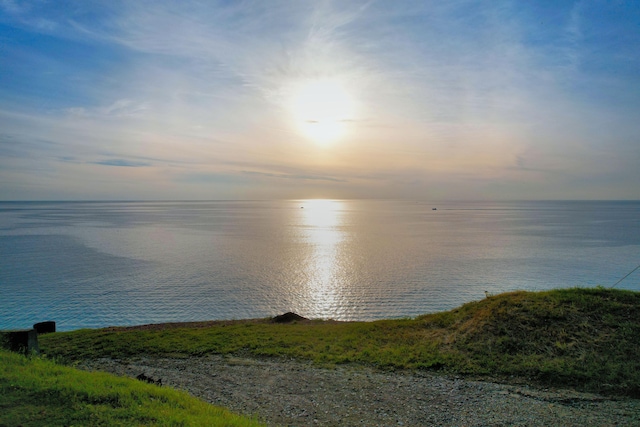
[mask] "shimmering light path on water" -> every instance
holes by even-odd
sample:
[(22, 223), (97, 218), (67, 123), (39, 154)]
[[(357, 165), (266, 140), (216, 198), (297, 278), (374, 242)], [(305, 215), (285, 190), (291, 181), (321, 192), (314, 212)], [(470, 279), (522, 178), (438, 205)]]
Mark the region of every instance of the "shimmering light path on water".
[[(265, 317), (291, 310), (308, 317), (360, 320), (411, 316), (448, 309), (484, 297), (484, 290), (493, 293), (519, 289), (536, 290), (558, 287), (611, 285), (640, 263), (640, 202), (429, 203), (400, 201), (296, 200), (286, 201), (32, 203), (0, 203), (0, 329), (31, 326), (35, 321), (56, 320), (60, 329), (177, 321)], [(640, 274), (633, 274), (617, 287), (640, 290)]]

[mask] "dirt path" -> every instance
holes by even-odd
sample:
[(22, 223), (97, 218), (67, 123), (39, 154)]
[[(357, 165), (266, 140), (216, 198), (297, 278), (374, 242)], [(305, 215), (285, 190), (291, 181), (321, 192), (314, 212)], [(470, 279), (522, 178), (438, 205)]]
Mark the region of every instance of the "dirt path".
[(640, 426), (640, 401), (632, 399), (614, 399), (566, 390), (543, 390), (526, 387), (464, 380), (425, 373), (388, 373), (366, 368), (342, 366), (330, 369), (317, 367), (304, 362), (263, 360), (217, 356), (179, 359), (155, 358), (139, 358), (132, 360), (118, 360), (104, 359), (84, 362), (80, 368), (101, 370), (132, 377), (142, 374), (154, 379), (162, 379), (162, 384), (184, 390), (208, 402), (228, 408), (235, 412), (258, 417), (270, 426), (577, 426)]

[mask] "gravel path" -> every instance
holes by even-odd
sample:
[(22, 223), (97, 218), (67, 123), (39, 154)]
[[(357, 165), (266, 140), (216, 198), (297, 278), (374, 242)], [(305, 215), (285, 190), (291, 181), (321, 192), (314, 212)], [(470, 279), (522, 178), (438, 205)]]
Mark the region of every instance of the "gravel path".
[(256, 416), (271, 426), (578, 426), (640, 426), (640, 399), (614, 399), (567, 390), (551, 390), (466, 380), (425, 373), (389, 373), (367, 368), (340, 366), (333, 368), (320, 368), (311, 364), (297, 361), (268, 360), (222, 356), (207, 356), (199, 358), (176, 359), (168, 358), (138, 358), (130, 360), (103, 359), (83, 362), (79, 367), (134, 377), (143, 374), (156, 380), (161, 379), (163, 385), (185, 390), (210, 403), (226, 407), (237, 413)]

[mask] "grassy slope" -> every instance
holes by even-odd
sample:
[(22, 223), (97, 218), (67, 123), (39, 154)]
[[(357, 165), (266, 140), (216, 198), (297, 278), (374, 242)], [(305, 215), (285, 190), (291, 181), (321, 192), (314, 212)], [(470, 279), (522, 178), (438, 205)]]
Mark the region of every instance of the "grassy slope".
[(544, 292), (518, 292), (503, 294), (467, 304), (452, 311), (427, 315), (412, 319), (344, 323), (316, 321), (282, 325), (270, 323), (266, 320), (222, 322), (204, 327), (115, 328), (96, 330), (85, 330), (41, 336), (40, 346), (47, 354), (71, 361), (84, 358), (147, 355), (193, 356), (214, 353), (293, 357), (327, 363), (358, 363), (388, 368), (445, 370), (452, 373), (506, 377), (558, 386), (572, 386), (578, 389), (640, 396), (640, 292), (600, 289), (569, 289)]
[(28, 358), (24, 356), (0, 350), (0, 425), (15, 426), (82, 426), (86, 425), (103, 426), (232, 426), (245, 427), (262, 425), (256, 422), (230, 413), (224, 409), (215, 407), (194, 398), (185, 393), (103, 373), (90, 373), (58, 365), (51, 361), (35, 357)]

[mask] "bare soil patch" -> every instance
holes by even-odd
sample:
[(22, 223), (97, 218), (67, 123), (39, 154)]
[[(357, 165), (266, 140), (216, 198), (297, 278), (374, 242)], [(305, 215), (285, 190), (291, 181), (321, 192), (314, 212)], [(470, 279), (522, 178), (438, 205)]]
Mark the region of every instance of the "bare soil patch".
[(135, 378), (141, 374), (155, 381), (162, 380), (163, 385), (185, 390), (191, 394), (208, 402), (229, 408), (235, 412), (256, 417), (271, 426), (546, 426), (640, 426), (640, 399), (615, 398), (567, 390), (543, 389), (533, 387), (474, 381), (422, 372), (384, 372), (370, 368), (354, 366), (321, 367), (300, 361), (273, 359), (260, 359), (213, 355), (203, 357), (169, 358), (102, 359), (85, 361), (79, 364), (79, 368), (104, 371)]

